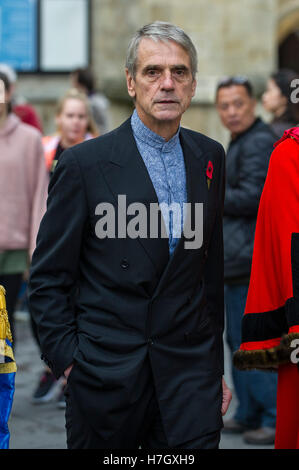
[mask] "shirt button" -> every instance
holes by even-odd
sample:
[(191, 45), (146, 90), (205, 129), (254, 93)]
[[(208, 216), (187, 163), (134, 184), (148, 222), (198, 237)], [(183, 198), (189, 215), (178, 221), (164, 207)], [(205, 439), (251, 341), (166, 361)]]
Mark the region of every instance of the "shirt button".
[(127, 269), (129, 267), (129, 263), (127, 259), (123, 259), (121, 262), (121, 266), (123, 269)]
[(148, 342), (149, 346), (153, 345), (153, 339), (152, 338), (148, 338)]

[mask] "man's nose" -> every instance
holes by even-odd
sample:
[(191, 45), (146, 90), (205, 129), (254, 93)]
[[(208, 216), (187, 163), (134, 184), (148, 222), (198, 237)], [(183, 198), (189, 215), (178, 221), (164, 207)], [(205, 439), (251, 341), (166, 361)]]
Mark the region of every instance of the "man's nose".
[(233, 115), (237, 114), (237, 110), (235, 106), (229, 106), (227, 112), (228, 115), (231, 116), (235, 116)]
[(165, 72), (162, 76), (161, 84), (161, 88), (166, 90), (170, 90), (174, 88), (174, 80), (170, 71), (165, 71)]

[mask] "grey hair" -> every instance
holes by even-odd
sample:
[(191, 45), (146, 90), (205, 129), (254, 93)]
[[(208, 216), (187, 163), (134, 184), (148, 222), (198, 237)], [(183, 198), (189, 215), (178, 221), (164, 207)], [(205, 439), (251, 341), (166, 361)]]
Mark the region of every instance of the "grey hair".
[(144, 26), (135, 33), (129, 44), (127, 52), (126, 63), (126, 67), (130, 75), (135, 79), (136, 75), (138, 48), (141, 40), (145, 37), (149, 38), (155, 41), (173, 41), (180, 45), (188, 53), (190, 60), (192, 77), (195, 79), (197, 71), (197, 53), (194, 44), (186, 33), (179, 27), (170, 23), (160, 21), (156, 21), (152, 23)]

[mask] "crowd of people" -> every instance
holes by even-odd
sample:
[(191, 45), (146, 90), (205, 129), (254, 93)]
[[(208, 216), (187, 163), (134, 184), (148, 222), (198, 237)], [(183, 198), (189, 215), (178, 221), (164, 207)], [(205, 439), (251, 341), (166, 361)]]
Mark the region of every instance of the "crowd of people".
[[(42, 121), (36, 109), (17, 93), (17, 75), (14, 69), (7, 64), (0, 63), (0, 77), (5, 87), (5, 101), (0, 107), (0, 151), (2, 160), (1, 181), (1, 215), (2, 219), (0, 265), (0, 284), (5, 286), (7, 307), (14, 343), (14, 350), (17, 346), (15, 331), (15, 310), (20, 303), (23, 308), (28, 309), (27, 298), (27, 280), (31, 259), (40, 222), (45, 211), (48, 192), (48, 185), (58, 160), (64, 150), (79, 143), (106, 133), (110, 128), (110, 118), (109, 101), (102, 94), (95, 92), (93, 75), (90, 69), (76, 69), (71, 75), (70, 88), (57, 103), (55, 117), (55, 132), (50, 135), (44, 135)], [(56, 398), (59, 406), (64, 406), (63, 389), (64, 383), (55, 379), (50, 369), (45, 368), (33, 393), (33, 403), (43, 403)], [(30, 317), (33, 335), (38, 345), (39, 342), (35, 324)]]
[[(9, 66), (0, 63), (0, 78), (5, 86), (5, 103), (0, 104), (1, 203), (0, 256), (0, 284), (5, 286), (7, 294), (7, 307), (13, 335), (15, 330), (14, 314), (19, 294), (30, 264), (41, 219), (45, 212), (49, 184), (61, 154), (78, 143), (85, 142), (105, 133), (111, 129), (108, 100), (95, 91), (94, 78), (90, 70), (75, 70), (71, 76), (71, 88), (58, 103), (55, 119), (56, 131), (54, 135), (43, 135), (42, 123), (33, 107), (24, 101), (15, 100), (16, 74)], [(261, 102), (267, 112), (271, 114), (271, 121), (267, 123), (255, 113), (257, 103), (252, 83), (244, 76), (225, 77), (217, 84), (215, 105), (221, 121), (230, 134), (230, 141), (226, 153), (226, 172), (223, 220), (225, 302), (227, 343), (232, 355), (237, 351), (242, 343), (242, 324), (251, 278), (251, 269), (258, 210), (274, 145), (283, 135), (285, 131), (298, 125), (299, 117), (298, 106), (291, 101), (292, 81), (298, 76), (292, 70), (280, 70), (269, 77)], [(246, 443), (261, 445), (273, 444), (275, 440), (277, 412), (277, 373), (264, 371), (258, 367), (253, 370), (239, 370), (235, 363), (232, 367), (233, 384), (238, 404), (233, 418), (224, 422), (224, 433), (241, 433)], [(48, 364), (43, 371), (32, 397), (33, 403), (44, 403), (55, 399), (60, 407), (65, 408), (65, 397), (66, 377), (55, 375)], [(134, 116), (137, 135), (142, 139), (147, 131), (147, 139), (155, 139)], [(35, 320), (31, 317), (32, 333), (40, 348), (40, 342)], [(128, 89), (130, 93), (132, 81), (128, 81)], [(132, 89), (132, 98), (137, 91)]]

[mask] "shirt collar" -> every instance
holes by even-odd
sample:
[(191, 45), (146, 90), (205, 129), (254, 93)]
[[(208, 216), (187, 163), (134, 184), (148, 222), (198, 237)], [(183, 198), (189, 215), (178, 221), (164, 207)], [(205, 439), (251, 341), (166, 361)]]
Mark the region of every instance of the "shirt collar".
[(171, 151), (174, 147), (180, 143), (179, 139), (180, 127), (175, 135), (168, 141), (167, 141), (162, 137), (157, 134), (150, 129), (142, 122), (137, 113), (136, 108), (132, 115), (131, 120), (131, 124), (134, 136), (138, 139), (150, 146), (164, 151)]

